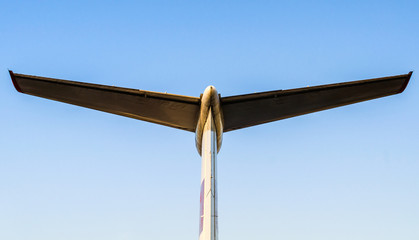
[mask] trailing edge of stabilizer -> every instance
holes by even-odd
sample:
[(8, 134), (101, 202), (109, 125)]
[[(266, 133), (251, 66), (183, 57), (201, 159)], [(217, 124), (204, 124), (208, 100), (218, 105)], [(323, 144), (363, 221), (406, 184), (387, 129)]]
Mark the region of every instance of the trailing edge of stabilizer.
[(205, 90), (201, 97), (201, 104), (200, 111), (195, 133), (196, 133), (196, 147), (200, 155), (202, 155), (201, 151), (202, 147), (203, 130), (210, 111), (212, 112), (216, 130), (217, 142), (217, 154), (221, 147), (222, 142), (223, 126), (223, 120), (221, 108), (220, 103), (220, 96), (214, 86), (208, 86)]

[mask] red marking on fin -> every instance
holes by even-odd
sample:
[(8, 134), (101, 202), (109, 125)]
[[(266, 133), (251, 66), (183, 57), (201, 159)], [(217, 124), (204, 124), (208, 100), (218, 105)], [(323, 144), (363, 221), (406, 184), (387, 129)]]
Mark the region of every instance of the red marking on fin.
[(204, 207), (204, 191), (205, 183), (205, 179), (204, 179), (201, 184), (200, 201), (200, 221), (199, 234), (201, 234), (203, 230)]

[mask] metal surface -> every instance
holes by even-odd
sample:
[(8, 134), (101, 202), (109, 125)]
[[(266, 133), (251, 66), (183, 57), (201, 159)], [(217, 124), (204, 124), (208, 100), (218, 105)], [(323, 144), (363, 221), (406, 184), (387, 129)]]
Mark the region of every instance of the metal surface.
[(9, 71), (15, 87), (19, 92), (58, 101), (93, 109), (124, 116), (155, 123), (180, 129), (194, 132), (197, 122), (200, 106), (200, 99), (196, 97), (192, 97), (170, 94), (147, 91), (79, 82), (49, 78), (18, 74)]
[(216, 179), (217, 175), (217, 134), (212, 112), (210, 107), (203, 129), (202, 144), (201, 154), (202, 152), (201, 177), (201, 193), (200, 202), (201, 206), (200, 227), (200, 231), (199, 240), (218, 240), (218, 227), (217, 194), (217, 183)]
[(221, 106), (223, 111), (224, 123), (224, 132), (225, 132), (283, 119), (337, 107), (364, 101), (387, 96), (400, 93), (404, 90), (410, 79), (412, 72), (408, 74), (367, 80), (357, 81), (303, 88), (287, 90), (272, 91), (259, 93), (228, 97), (221, 98)]
[(326, 85), (288, 90), (282, 90), (226, 97), (221, 98), (213, 86), (207, 88), (201, 98), (162, 93), (78, 82), (19, 74), (15, 74), (10, 70), (11, 78), (17, 91), (28, 94), (107, 112), (189, 131), (196, 132), (196, 141), (198, 153), (201, 149), (200, 142), (204, 120), (209, 107), (212, 107), (213, 116), (217, 130), (218, 151), (220, 150), (222, 139), (222, 132), (226, 132), (247, 127), (337, 107), (400, 93), (406, 88), (412, 73), (388, 77)]
[(196, 133), (195, 141), (197, 150), (201, 154), (202, 143), (202, 139), (204, 127), (209, 113), (212, 113), (216, 131), (217, 145), (217, 154), (220, 149), (222, 144), (223, 124), (223, 120), (221, 108), (220, 103), (220, 96), (214, 86), (208, 86), (205, 90), (201, 97), (201, 104), (200, 113), (195, 133)]

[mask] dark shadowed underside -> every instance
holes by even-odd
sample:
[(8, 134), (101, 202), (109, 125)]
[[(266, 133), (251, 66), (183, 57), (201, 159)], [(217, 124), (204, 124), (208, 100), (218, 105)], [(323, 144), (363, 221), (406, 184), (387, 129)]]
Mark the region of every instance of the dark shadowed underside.
[[(137, 119), (194, 132), (198, 121), (201, 102), (200, 98), (139, 90), (48, 78), (20, 74), (16, 74), (10, 71), (11, 78), (17, 91), (36, 96), (89, 108)], [(400, 93), (406, 88), (412, 73), (388, 77), (326, 85), (287, 90), (281, 90), (227, 97), (220, 99), (225, 132), (283, 119), (323, 110)]]

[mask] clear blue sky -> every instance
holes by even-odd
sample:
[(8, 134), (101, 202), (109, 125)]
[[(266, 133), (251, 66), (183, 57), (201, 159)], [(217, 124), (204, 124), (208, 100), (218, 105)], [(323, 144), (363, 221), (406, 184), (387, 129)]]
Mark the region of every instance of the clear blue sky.
[(161, 126), (21, 94), (14, 90), (6, 69), (21, 73), (194, 96), (199, 96), (208, 84), (214, 85), (222, 96), (262, 91), (293, 88), (401, 74), (416, 70), (407, 89), (403, 94), (227, 133), (219, 157), (219, 223), (220, 239), (268, 239), (413, 240), (419, 239), (419, 81), (419, 1), (199, 1), (89, 1), (18, 1), (0, 1), (0, 240), (69, 240), (198, 239), (200, 159), (194, 147), (194, 134)]

